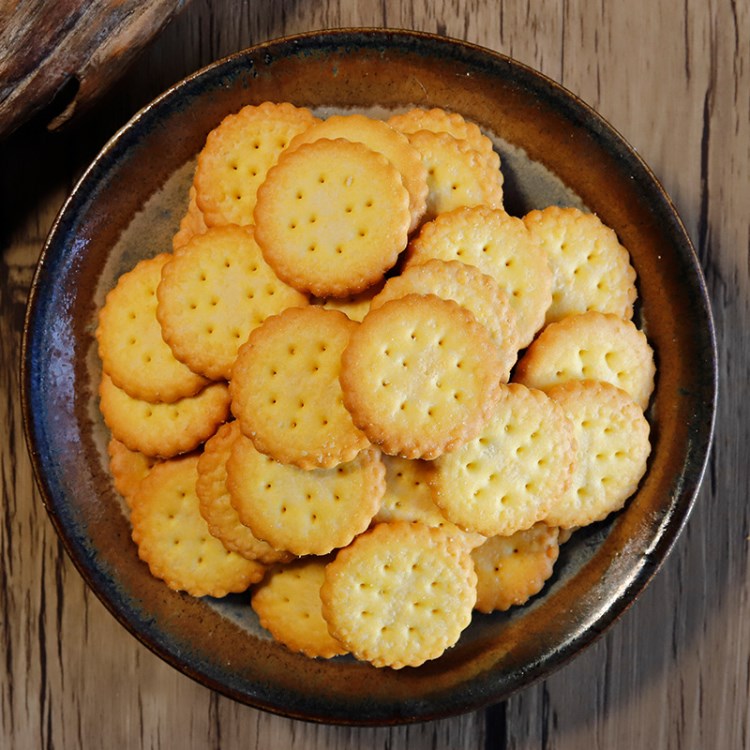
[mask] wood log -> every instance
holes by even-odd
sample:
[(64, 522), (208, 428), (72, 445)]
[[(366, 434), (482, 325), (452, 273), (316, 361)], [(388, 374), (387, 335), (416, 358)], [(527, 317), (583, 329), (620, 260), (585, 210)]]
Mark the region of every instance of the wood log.
[(38, 114), (51, 130), (58, 128), (85, 109), (120, 77), (143, 48), (183, 7), (188, 0), (90, 0), (5, 0), (0, 12), (0, 138), (10, 133), (31, 117)]

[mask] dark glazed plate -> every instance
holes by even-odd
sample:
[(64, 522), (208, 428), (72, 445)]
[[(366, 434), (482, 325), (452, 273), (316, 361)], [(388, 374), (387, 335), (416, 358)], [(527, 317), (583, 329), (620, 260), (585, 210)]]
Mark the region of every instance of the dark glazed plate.
[[(588, 645), (624, 611), (661, 564), (684, 524), (701, 481), (711, 441), (716, 393), (716, 351), (709, 303), (694, 251), (674, 208), (646, 165), (612, 128), (578, 99), (545, 77), (505, 57), (471, 45), (417, 33), (380, 30), (340, 30), (277, 40), (239, 53), (189, 77), (141, 112), (111, 140), (74, 189), (51, 231), (33, 283), (25, 331), (23, 394), (28, 442), (39, 485), (51, 519), (84, 579), (125, 627), (168, 662), (207, 686), (248, 704), (292, 717), (336, 723), (373, 724), (424, 720), (466, 712), (503, 699), (549, 673)], [(517, 213), (554, 203), (575, 203), (598, 213), (630, 250), (639, 277), (640, 319), (657, 353), (659, 374), (651, 411), (653, 450), (646, 478), (625, 511), (608, 521), (583, 530), (564, 546), (555, 576), (530, 605), (507, 614), (477, 615), (457, 645), (441, 658), (416, 669), (378, 670), (347, 657), (315, 662), (273, 643), (260, 629), (243, 596), (224, 601), (194, 599), (171, 591), (150, 576), (130, 540), (128, 523), (106, 469), (106, 432), (96, 408), (97, 366), (93, 338), (96, 310), (117, 275), (139, 258), (166, 249), (183, 211), (193, 160), (208, 132), (228, 113), (265, 100), (284, 100), (314, 108), (365, 110), (439, 106), (459, 111), (494, 135), (505, 165), (508, 210)]]

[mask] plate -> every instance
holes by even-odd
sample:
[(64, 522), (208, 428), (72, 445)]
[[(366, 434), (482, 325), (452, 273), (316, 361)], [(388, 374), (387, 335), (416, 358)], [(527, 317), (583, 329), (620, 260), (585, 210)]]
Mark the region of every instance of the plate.
[[(360, 29), (313, 33), (269, 42), (231, 56), (185, 79), (139, 113), (111, 140), (81, 178), (55, 222), (42, 253), (28, 303), (23, 352), (23, 407), (30, 454), (46, 508), (67, 550), (88, 585), (131, 633), (173, 666), (212, 689), (250, 705), (295, 718), (347, 724), (395, 724), (454, 715), (497, 702), (555, 670), (599, 636), (630, 605), (661, 564), (684, 525), (702, 478), (712, 437), (716, 395), (716, 349), (710, 307), (696, 255), (674, 207), (647, 166), (615, 130), (580, 100), (541, 74), (496, 53), (458, 41), (412, 32)], [(505, 613), (476, 616), (455, 647), (423, 667), (381, 671), (348, 657), (316, 661), (288, 651), (261, 631), (243, 595), (222, 600), (196, 599), (170, 591), (138, 560), (126, 517), (106, 469), (107, 433), (99, 416), (95, 396), (99, 374), (93, 335), (96, 312), (117, 275), (142, 257), (165, 250), (184, 210), (193, 161), (207, 134), (225, 115), (262, 100), (289, 101), (321, 111), (391, 112), (413, 106), (449, 108), (478, 123), (494, 139), (503, 160), (508, 211), (517, 214), (553, 203), (572, 203), (596, 212), (630, 250), (639, 280), (638, 323), (644, 327), (657, 355), (658, 379), (649, 415), (653, 426), (653, 449), (645, 479), (625, 510), (605, 522), (583, 529), (562, 550), (554, 577), (530, 605)]]

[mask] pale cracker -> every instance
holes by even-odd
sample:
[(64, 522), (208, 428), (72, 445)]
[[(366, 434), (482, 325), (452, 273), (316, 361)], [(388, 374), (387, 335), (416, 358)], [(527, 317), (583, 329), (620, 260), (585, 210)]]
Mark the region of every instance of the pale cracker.
[(457, 539), (471, 548), (481, 545), (487, 539), (483, 535), (466, 532), (448, 520), (434, 502), (429, 481), (431, 470), (430, 463), (419, 459), (407, 459), (395, 456), (382, 455), (382, 459), (386, 469), (386, 488), (379, 510), (373, 519), (373, 523), (384, 523), (396, 521), (420, 522), (428, 526), (442, 528), (449, 536)]
[(488, 536), (509, 535), (528, 528), (545, 518), (551, 506), (563, 493), (572, 481), (576, 452), (573, 428), (560, 407), (542, 392), (516, 384), (501, 386), (501, 396), (490, 421), (479, 436), (462, 447), (437, 459), (433, 464), (433, 472), (430, 478), (434, 500), (446, 517), (462, 528)]
[(242, 592), (262, 578), (265, 567), (229, 551), (211, 534), (198, 509), (198, 499), (195, 491), (198, 457), (191, 455), (162, 462), (152, 468), (134, 496), (131, 517), (133, 539), (138, 546), (139, 557), (148, 564), (151, 574), (164, 581), (172, 589), (186, 592), (194, 596), (223, 597), (230, 593)]
[(278, 565), (269, 570), (261, 583), (254, 590), (251, 601), (252, 607), (258, 616), (261, 626), (270, 632), (274, 638), (292, 651), (300, 652), (311, 658), (329, 658), (346, 653), (346, 649), (329, 634), (327, 623), (323, 618), (320, 590), (325, 578), (325, 567), (328, 561), (320, 558), (305, 558), (286, 565)]
[(281, 281), (266, 262), (253, 236), (251, 227), (226, 226), (213, 228), (194, 238), (182, 248), (181, 252), (163, 267), (157, 291), (158, 303), (156, 313), (162, 329), (162, 335), (176, 357), (195, 371), (213, 380), (229, 379), (238, 349), (247, 339), (249, 333), (267, 318), (288, 308), (308, 305), (307, 297)]
[(573, 425), (577, 444), (577, 464), (572, 483), (560, 500), (552, 505), (545, 519), (548, 524), (569, 528), (583, 526), (603, 519), (611, 513), (621, 509), (636, 489), (647, 468), (647, 461), (651, 448), (649, 438), (650, 427), (641, 409), (626, 392), (608, 383), (597, 381), (571, 381), (549, 389), (548, 393), (561, 407)]
[(539, 522), (527, 530), (519, 531), (512, 535), (491, 537), (481, 546), (471, 552), (477, 575), (477, 598), (475, 609), (481, 612), (505, 611), (512, 607), (521, 605), (541, 591), (546, 581), (550, 578), (559, 555), (558, 529)]
[(459, 207), (483, 205), (501, 208), (503, 203), (503, 174), (486, 155), (475, 150), (465, 141), (457, 140), (447, 133), (435, 133), (423, 130), (407, 136), (410, 142), (422, 156), (422, 160), (427, 170), (427, 205), (424, 218), (427, 222), (440, 214)]
[(365, 434), (354, 426), (351, 416), (344, 406), (339, 378), (342, 353), (357, 325), (340, 312), (315, 306), (291, 308), (266, 320), (263, 325), (254, 330), (239, 352), (231, 380), (232, 410), (239, 421), (244, 434), (251, 438), (259, 450), (284, 463), (290, 463), (305, 469), (331, 467), (354, 458), (369, 442)]
[(500, 167), (499, 155), (495, 151), (491, 139), (486, 136), (475, 123), (468, 121), (460, 114), (456, 112), (449, 112), (440, 108), (432, 108), (428, 110), (415, 108), (406, 112), (391, 116), (387, 121), (390, 126), (403, 133), (410, 134), (422, 130), (426, 130), (437, 133), (446, 132), (458, 140), (467, 141), (473, 149), (486, 155), (496, 161), (496, 168)]
[(103, 417), (113, 436), (131, 450), (140, 452), (148, 456), (167, 458), (193, 450), (210, 437), (228, 416), (230, 399), (226, 384), (216, 383), (209, 385), (196, 395), (171, 403), (154, 404), (132, 398), (124, 391), (116, 387), (111, 379), (104, 373), (99, 387), (100, 409)]
[(506, 383), (512, 367), (516, 362), (518, 350), (517, 318), (507, 295), (493, 277), (484, 274), (476, 267), (457, 261), (446, 261), (434, 259), (419, 265), (410, 266), (403, 273), (388, 280), (383, 289), (371, 302), (370, 309), (376, 309), (389, 300), (402, 297), (409, 293), (424, 294), (433, 294), (443, 299), (451, 299), (471, 312), (479, 323), (485, 326), (491, 335), (500, 353), (502, 365), (497, 378)]
[(384, 285), (384, 281), (380, 281), (371, 287), (355, 295), (351, 295), (346, 297), (332, 297), (318, 301), (324, 308), (338, 310), (344, 313), (352, 320), (360, 323), (369, 310), (372, 299), (381, 291)]
[(588, 379), (606, 381), (628, 392), (644, 411), (654, 388), (655, 368), (653, 351), (644, 334), (631, 322), (608, 313), (590, 312), (568, 317), (546, 327), (520, 360), (513, 375), (513, 379), (528, 386), (545, 390), (554, 385), (572, 380)]
[(176, 359), (162, 337), (161, 328), (156, 316), (157, 302), (156, 292), (161, 276), (162, 269), (173, 257), (165, 253), (152, 258), (140, 261), (135, 267), (120, 276), (116, 285), (107, 295), (104, 306), (100, 309), (96, 334), (99, 355), (104, 370), (118, 387), (124, 390), (133, 398), (154, 402), (172, 402), (198, 393), (209, 381)]
[(125, 501), (128, 507), (132, 507), (132, 499), (141, 481), (148, 473), (157, 460), (152, 457), (147, 456), (137, 451), (132, 451), (115, 438), (111, 438), (108, 444), (109, 467), (115, 488)]
[(381, 154), (394, 166), (401, 176), (403, 184), (409, 195), (409, 207), (410, 217), (409, 232), (413, 231), (419, 224), (425, 212), (428, 188), (427, 183), (427, 172), (420, 155), (405, 136), (382, 120), (374, 119), (361, 114), (333, 115), (313, 126), (294, 138), (289, 147), (292, 150), (302, 144), (321, 139), (335, 140), (340, 138), (352, 142), (361, 143), (371, 150)]
[(476, 576), (469, 551), (465, 546), (450, 538), (443, 530), (418, 523), (394, 522), (375, 526), (372, 530), (358, 537), (352, 545), (338, 552), (335, 560), (327, 566), (321, 593), (323, 613), (332, 635), (359, 659), (380, 667), (387, 666), (395, 669), (419, 665), (438, 657), (457, 642), (463, 629), (468, 626), (476, 597)]
[(553, 275), (552, 303), (546, 314), (546, 323), (554, 322), (567, 316), (592, 310), (613, 314), (629, 320), (633, 315), (633, 305), (637, 297), (635, 284), (636, 274), (631, 264), (628, 250), (621, 245), (615, 232), (603, 224), (595, 214), (584, 212), (576, 208), (549, 207), (532, 211), (523, 218), (524, 222), (547, 254)]
[(343, 355), (340, 378), (346, 407), (351, 413), (355, 424), (388, 454), (412, 458), (433, 458), (466, 442), (479, 433), (490, 416), (499, 396), (500, 383), (497, 374), (502, 368), (499, 352), (486, 329), (478, 323), (472, 314), (451, 300), (444, 300), (434, 295), (409, 294), (370, 312), (352, 335)]
[(234, 421), (223, 425), (219, 429), (206, 443), (198, 463), (198, 477), (195, 489), (199, 499), (199, 509), (208, 526), (210, 533), (221, 541), (228, 550), (235, 552), (248, 559), (253, 559), (265, 564), (290, 561), (293, 556), (288, 552), (276, 550), (265, 542), (256, 538), (248, 527), (242, 523), (237, 512), (231, 504), (229, 492), (226, 484), (227, 478), (226, 466), (233, 444), (240, 434), (238, 422)]
[(440, 216), (423, 226), (418, 236), (410, 242), (406, 266), (421, 264), (430, 259), (457, 260), (476, 266), (484, 273), (493, 277), (507, 294), (516, 313), (520, 348), (526, 347), (544, 323), (546, 311), (551, 303), (552, 275), (546, 255), (539, 244), (532, 236), (522, 220), (512, 217), (502, 210), (479, 206), (458, 209)]
[(234, 443), (227, 465), (227, 483), (232, 503), (242, 522), (250, 528), (256, 537), (264, 540), (277, 549), (287, 550), (296, 555), (323, 555), (335, 548), (349, 544), (354, 537), (366, 529), (379, 506), (385, 487), (385, 470), (376, 448), (362, 450), (353, 460), (333, 468), (306, 470), (287, 464), (282, 464), (256, 450), (248, 438), (241, 436)]
[(193, 237), (201, 235), (207, 231), (207, 226), (202, 212), (198, 206), (196, 198), (197, 192), (194, 185), (191, 185), (188, 192), (188, 207), (180, 222), (179, 228), (173, 237), (172, 242), (172, 247), (173, 253), (178, 253), (180, 249), (190, 241)]
[(384, 156), (359, 143), (322, 139), (285, 152), (259, 188), (254, 216), (256, 228), (255, 236), (267, 261), (279, 277), (294, 287), (320, 297), (353, 295), (378, 282), (393, 265), (406, 245), (410, 221), (409, 196), (397, 171)]
[(252, 224), (258, 186), (263, 182), (269, 169), (278, 159), (293, 137), (318, 121), (307, 108), (296, 107), (289, 103), (265, 102), (257, 106), (247, 105), (236, 113), (228, 115), (208, 136), (205, 145), (199, 155), (194, 180), (197, 193), (197, 206), (202, 211), (206, 224), (210, 226), (231, 224), (242, 225)]

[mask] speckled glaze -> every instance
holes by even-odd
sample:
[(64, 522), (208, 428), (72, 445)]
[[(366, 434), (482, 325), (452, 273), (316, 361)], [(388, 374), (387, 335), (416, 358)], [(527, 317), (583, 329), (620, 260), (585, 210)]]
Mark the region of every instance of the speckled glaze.
[[(237, 700), (287, 716), (334, 723), (387, 724), (431, 719), (472, 710), (501, 700), (561, 666), (604, 631), (627, 608), (661, 564), (685, 523), (703, 474), (712, 437), (716, 395), (716, 350), (709, 304), (695, 253), (671, 202), (641, 159), (598, 114), (549, 79), (507, 58), (475, 46), (419, 33), (361, 29), (314, 33), (263, 44), (216, 63), (177, 85), (140, 113), (112, 139), (76, 186), (50, 233), (31, 289), (24, 339), (23, 403), (29, 449), (49, 516), (83, 577), (118, 620), (147, 646), (184, 673)], [(556, 202), (587, 206), (613, 227), (630, 251), (639, 277), (639, 317), (656, 351), (659, 375), (649, 414), (653, 427), (653, 451), (641, 489), (620, 515), (581, 531), (564, 547), (553, 579), (529, 606), (505, 614), (477, 615), (457, 645), (439, 659), (416, 669), (378, 670), (347, 657), (317, 662), (287, 651), (262, 634), (243, 595), (220, 603), (176, 594), (150, 576), (131, 542), (128, 522), (105, 467), (106, 432), (96, 409), (97, 368), (93, 336), (96, 310), (113, 278), (136, 258), (164, 250), (183, 210), (190, 165), (209, 131), (230, 111), (269, 99), (317, 108), (365, 110), (439, 106), (459, 111), (494, 135), (505, 165), (507, 209), (515, 214)], [(137, 241), (139, 227), (149, 227), (149, 242)]]

